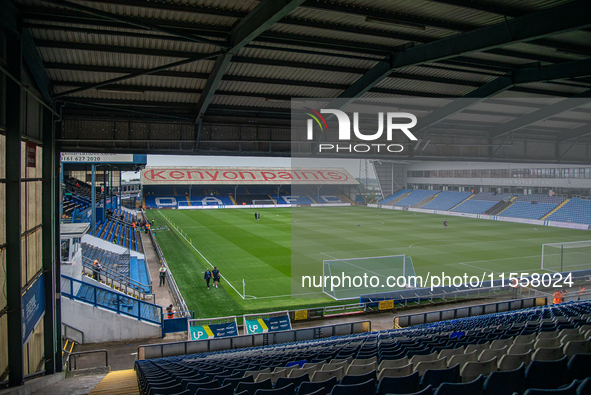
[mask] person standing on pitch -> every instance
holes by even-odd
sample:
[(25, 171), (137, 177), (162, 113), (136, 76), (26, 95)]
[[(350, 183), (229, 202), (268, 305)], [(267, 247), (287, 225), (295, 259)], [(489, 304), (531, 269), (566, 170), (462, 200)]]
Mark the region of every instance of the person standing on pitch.
[(211, 277), (211, 271), (210, 273), (209, 268), (207, 268), (204, 274), (204, 279), (207, 285), (207, 289), (209, 289), (209, 285)]
[(161, 286), (165, 285), (166, 273), (166, 268), (163, 263), (159, 270), (159, 280), (160, 278), (159, 286)]
[(258, 219), (257, 214), (257, 212), (254, 213), (255, 221), (259, 220)]
[(218, 288), (218, 284), (220, 280), (220, 273), (215, 265), (212, 271), (213, 280), (213, 284), (215, 288)]
[(448, 223), (448, 221), (446, 220), (442, 223), (444, 224), (444, 228), (447, 229)]

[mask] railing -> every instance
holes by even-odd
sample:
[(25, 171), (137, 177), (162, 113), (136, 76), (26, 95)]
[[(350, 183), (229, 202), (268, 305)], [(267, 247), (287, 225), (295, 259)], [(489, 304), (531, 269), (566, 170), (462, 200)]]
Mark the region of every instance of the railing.
[(137, 359), (150, 359), (181, 355), (194, 354), (242, 348), (285, 343), (296, 342), (326, 338), (334, 336), (343, 336), (353, 334), (371, 332), (371, 321), (360, 321), (356, 322), (282, 331), (237, 336), (202, 340), (148, 345), (142, 345), (138, 347)]
[[(179, 311), (187, 312), (189, 310), (180, 292), (161, 250), (161, 249), (152, 232), (150, 231), (150, 237), (159, 259), (160, 263), (164, 265), (166, 269), (166, 279), (171, 296), (173, 300), (173, 304), (177, 307)], [(190, 313), (185, 313), (184, 317), (190, 317)]]
[[(60, 285), (62, 296), (75, 300), (81, 301), (119, 314), (135, 318), (139, 320), (161, 325), (162, 307), (157, 305), (140, 300), (90, 284), (62, 275)], [(78, 296), (78, 291), (83, 285), (91, 288), (92, 292), (87, 297)], [(101, 292), (104, 292), (103, 297), (99, 298)]]
[(394, 327), (397, 323), (401, 327), (405, 327), (422, 324), (469, 317), (502, 312), (523, 309), (542, 305), (546, 305), (547, 301), (546, 297), (542, 298), (532, 297), (534, 298), (511, 300), (472, 306), (468, 306), (442, 310), (413, 314), (401, 315), (394, 318)]
[[(492, 285), (472, 288), (464, 286), (460, 287), (435, 287), (432, 292), (429, 288), (423, 288), (412, 290), (405, 290), (366, 295), (361, 295), (361, 301), (368, 303), (368, 305), (375, 304), (380, 301), (393, 300), (394, 305), (407, 307), (407, 306), (419, 305), (423, 302), (437, 303), (435, 302), (457, 301), (489, 297), (497, 297), (501, 295), (507, 296), (513, 299), (520, 299), (532, 297), (547, 297), (548, 293), (534, 288), (520, 287), (516, 288), (510, 286), (509, 279), (503, 280), (495, 280)], [(484, 282), (490, 284), (490, 282)]]
[[(155, 294), (145, 293), (144, 289), (149, 288), (147, 285), (142, 284), (135, 280), (107, 267), (101, 266), (100, 276), (105, 278), (105, 284), (112, 288), (118, 287), (123, 292), (141, 299), (151, 299), (155, 303)], [(82, 264), (83, 274), (89, 273), (90, 275), (94, 274), (93, 263), (89, 258), (82, 257)]]
[(84, 344), (84, 332), (67, 324), (62, 322), (62, 335), (63, 337), (72, 341), (79, 344)]
[(105, 366), (109, 366), (108, 359), (108, 351), (105, 349), (101, 349), (99, 350), (95, 350), (71, 353), (69, 356), (70, 360), (69, 359), (68, 369), (69, 371), (76, 370), (77, 368), (77, 357), (80, 355), (90, 354), (97, 353), (105, 353)]

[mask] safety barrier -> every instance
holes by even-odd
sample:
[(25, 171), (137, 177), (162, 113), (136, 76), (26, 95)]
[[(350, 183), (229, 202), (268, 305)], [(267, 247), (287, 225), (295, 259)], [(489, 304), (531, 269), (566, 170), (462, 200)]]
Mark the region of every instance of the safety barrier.
[(495, 313), (510, 311), (539, 306), (547, 304), (547, 298), (542, 298), (535, 297), (531, 298), (496, 302), (471, 306), (467, 306), (449, 309), (397, 316), (394, 319), (394, 327), (406, 327), (410, 326), (443, 321)]
[[(103, 308), (119, 314), (132, 317), (139, 320), (161, 325), (162, 307), (154, 304), (145, 302), (110, 290), (77, 280), (67, 276), (62, 275), (60, 284), (61, 296), (91, 304), (92, 306)], [(87, 297), (78, 296), (79, 289), (83, 286), (88, 287), (91, 291)], [(104, 297), (98, 298), (102, 291)]]
[(142, 345), (138, 347), (137, 357), (139, 360), (146, 359), (151, 359), (181, 355), (194, 354), (250, 347), (295, 342), (361, 333), (371, 332), (371, 321), (360, 321), (358, 322), (346, 323), (268, 333), (264, 333), (212, 339), (193, 341), (188, 341), (147, 345)]

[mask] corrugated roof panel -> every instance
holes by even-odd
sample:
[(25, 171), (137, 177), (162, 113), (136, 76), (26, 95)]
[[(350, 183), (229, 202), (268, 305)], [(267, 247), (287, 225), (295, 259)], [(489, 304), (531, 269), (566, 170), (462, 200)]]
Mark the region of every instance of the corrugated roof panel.
[(438, 94), (454, 96), (463, 96), (475, 89), (475, 87), (467, 86), (438, 83), (397, 78), (388, 78), (379, 83), (376, 87), (378, 88), (391, 89), (398, 89), (416, 92)]
[(476, 83), (484, 84), (491, 81), (496, 78), (495, 76), (466, 72), (461, 70), (450, 70), (419, 66), (408, 66), (395, 70), (398, 72), (408, 73), (414, 75), (454, 79)]
[[(399, 25), (369, 23), (365, 22), (365, 16), (352, 14), (322, 10), (303, 6), (296, 9), (289, 14), (289, 17), (325, 23), (327, 24), (327, 29), (330, 29), (330, 24), (345, 26), (350, 26), (385, 32), (397, 32), (410, 34), (421, 39), (416, 42), (424, 42), (438, 38), (442, 38), (451, 35), (456, 34), (456, 32), (449, 31), (428, 27), (424, 30), (419, 30), (406, 27)], [(367, 36), (364, 34), (358, 36)]]
[[(76, 97), (96, 99), (130, 100), (135, 100), (146, 101), (147, 105), (151, 101), (157, 101), (179, 103), (196, 103), (199, 98), (199, 94), (172, 93), (168, 92), (151, 92), (147, 91), (142, 93), (115, 92), (101, 91), (93, 89), (72, 94), (68, 97)], [(60, 93), (70, 89), (69, 87), (56, 87), (55, 92)]]
[(197, 12), (187, 12), (171, 10), (131, 6), (123, 4), (102, 3), (100, 2), (80, 0), (72, 0), (79, 4), (114, 14), (125, 16), (152, 19), (156, 25), (158, 20), (170, 20), (182, 22), (197, 23), (201, 23), (222, 26), (232, 26), (238, 19), (231, 17), (198, 13), (198, 9), (194, 10)]
[(471, 52), (465, 56), (471, 58), (482, 60), (489, 60), (489, 61), (505, 63), (512, 65), (532, 63), (535, 61), (528, 59), (518, 58), (500, 55), (487, 53), (483, 52)]
[(237, 63), (231, 63), (226, 74), (253, 77), (275, 78), (292, 80), (311, 81), (322, 83), (328, 83), (350, 85), (356, 81), (361, 76), (358, 74), (354, 74), (337, 72), (333, 72), (321, 70), (314, 70), (299, 68), (260, 65), (256, 64)]
[(481, 114), (461, 113), (457, 113), (444, 118), (448, 121), (458, 121), (474, 123), (482, 123), (499, 124), (507, 122), (515, 118), (514, 117), (500, 114), (499, 115), (491, 114)]
[[(198, 79), (171, 77), (155, 76), (148, 75), (137, 77), (132, 79), (119, 82), (117, 84), (129, 86), (145, 86), (169, 88), (202, 89), (206, 83), (206, 79)], [(115, 73), (103, 73), (69, 70), (62, 70), (50, 69), (48, 71), (50, 78), (54, 81), (58, 81), (77, 82), (87, 84), (102, 82), (114, 78), (124, 75)]]
[[(83, 65), (140, 68), (147, 69), (171, 63), (182, 59), (180, 58), (173, 58), (119, 53), (61, 49), (57, 48), (43, 48), (39, 48), (42, 57), (45, 62), (50, 62)], [(174, 70), (201, 73), (209, 73), (213, 66), (214, 60), (202, 60), (169, 69)]]
[(352, 58), (334, 57), (318, 54), (296, 53), (295, 52), (275, 51), (268, 49), (252, 48), (246, 47), (239, 51), (238, 55), (241, 56), (259, 58), (279, 60), (303, 62), (315, 63), (338, 66), (364, 68), (369, 69), (375, 65), (377, 61), (358, 59)]
[(218, 51), (219, 47), (212, 45), (193, 42), (165, 40), (133, 37), (126, 37), (100, 34), (75, 32), (60, 30), (46, 30), (36, 29), (35, 34), (35, 39), (86, 44), (106, 45), (135, 48), (141, 48), (198, 53), (210, 53)]
[(394, 1), (372, 0), (343, 0), (337, 2), (357, 7), (364, 7), (387, 12), (394, 12), (408, 14), (412, 14), (413, 16), (449, 22), (453, 22), (476, 26), (482, 26), (501, 22), (504, 18), (502, 16), (473, 9), (433, 2), (425, 0), (400, 0)]
[(220, 91), (245, 92), (274, 95), (283, 95), (297, 97), (335, 97), (343, 91), (340, 90), (308, 87), (287, 85), (265, 84), (249, 82), (227, 81), (222, 81), (219, 88)]
[(547, 90), (552, 92), (556, 95), (559, 96), (563, 94), (568, 94), (572, 95), (580, 93), (588, 90), (582, 87), (567, 85), (562, 85), (554, 84), (543, 82), (532, 82), (534, 83), (520, 84), (519, 87), (536, 89), (540, 89)]
[[(348, 33), (340, 31), (330, 30), (330, 25), (325, 29), (287, 24), (281, 24), (281, 23), (273, 26), (269, 31), (288, 34), (295, 34), (303, 36), (340, 40), (347, 40), (353, 42), (378, 44), (377, 45), (393, 47), (402, 45), (408, 42), (407, 40), (393, 39), (395, 38), (378, 37), (366, 35), (360, 35), (353, 33)], [(370, 45), (367, 49), (371, 49)]]
[(284, 101), (266, 100), (265, 98), (261, 98), (243, 97), (235, 96), (215, 95), (212, 103), (217, 105), (238, 106), (250, 107), (251, 106), (255, 107), (284, 109), (289, 111), (291, 106), (291, 101)]
[(541, 57), (545, 56), (553, 58), (557, 58), (559, 62), (575, 60), (586, 58), (588, 56), (584, 56), (581, 54), (575, 54), (571, 53), (559, 52), (555, 49), (547, 46), (543, 46), (533, 43), (517, 43), (504, 46), (503, 49), (517, 51), (522, 53), (531, 55), (532, 59), (529, 61), (534, 61), (538, 55), (541, 59)]
[(494, 3), (504, 6), (511, 6), (524, 9), (532, 11), (539, 10), (556, 6), (562, 4), (570, 2), (572, 0), (495, 0)]

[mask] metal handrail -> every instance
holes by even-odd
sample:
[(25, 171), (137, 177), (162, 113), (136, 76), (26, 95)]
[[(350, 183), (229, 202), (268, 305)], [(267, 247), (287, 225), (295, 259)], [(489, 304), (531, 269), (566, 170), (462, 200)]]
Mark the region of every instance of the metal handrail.
[[(154, 236), (152, 232), (149, 232), (151, 240), (157, 253), (157, 255), (161, 263), (165, 266), (166, 270), (166, 275), (170, 292), (171, 293), (176, 305), (178, 306), (180, 311), (189, 311), (189, 310), (180, 292), (172, 274), (164, 257), (160, 247)], [(190, 317), (190, 314), (185, 313), (183, 316)]]
[[(162, 313), (162, 307), (158, 305), (138, 299), (116, 292), (88, 283), (64, 275), (60, 275), (62, 280), (60, 284), (61, 294), (64, 297), (83, 302), (92, 304), (93, 306), (103, 308), (114, 312), (158, 325), (162, 325), (161, 315)], [(74, 284), (79, 284), (89, 286), (94, 290), (94, 298), (91, 300), (77, 296), (74, 291)], [(111, 303), (100, 303), (97, 299), (97, 293), (99, 289), (109, 294), (115, 296)], [(153, 318), (148, 316), (142, 315), (142, 306), (146, 306), (154, 311)], [(134, 307), (137, 302), (137, 310), (132, 314), (124, 309), (130, 307)]]
[(78, 369), (77, 368), (76, 357), (80, 355), (96, 353), (103, 352), (105, 353), (105, 366), (109, 367), (108, 358), (108, 351), (105, 349), (101, 349), (99, 350), (95, 350), (78, 352), (70, 353), (68, 358), (73, 357), (69, 360), (68, 367), (68, 371), (72, 371), (72, 365), (74, 365), (74, 370)]
[[(104, 273), (106, 278), (111, 280), (110, 286), (113, 287), (115, 286), (114, 281), (117, 281), (121, 287), (125, 287), (126, 292), (128, 287), (130, 288), (137, 293), (139, 298), (146, 299), (148, 295), (154, 297), (154, 294), (146, 293), (143, 289), (150, 286), (141, 283), (112, 269), (104, 267), (101, 267), (101, 274)], [(92, 260), (86, 257), (82, 257), (82, 264), (83, 268), (89, 269), (93, 274), (93, 265)], [(107, 285), (109, 285), (107, 281)]]
[[(62, 336), (69, 340), (80, 344), (84, 344), (84, 332), (70, 325), (63, 322), (62, 321), (62, 326), (66, 330), (62, 330)], [(68, 328), (72, 329), (72, 330), (81, 334), (81, 339), (79, 342), (78, 340), (68, 336), (67, 331), (68, 333)]]

